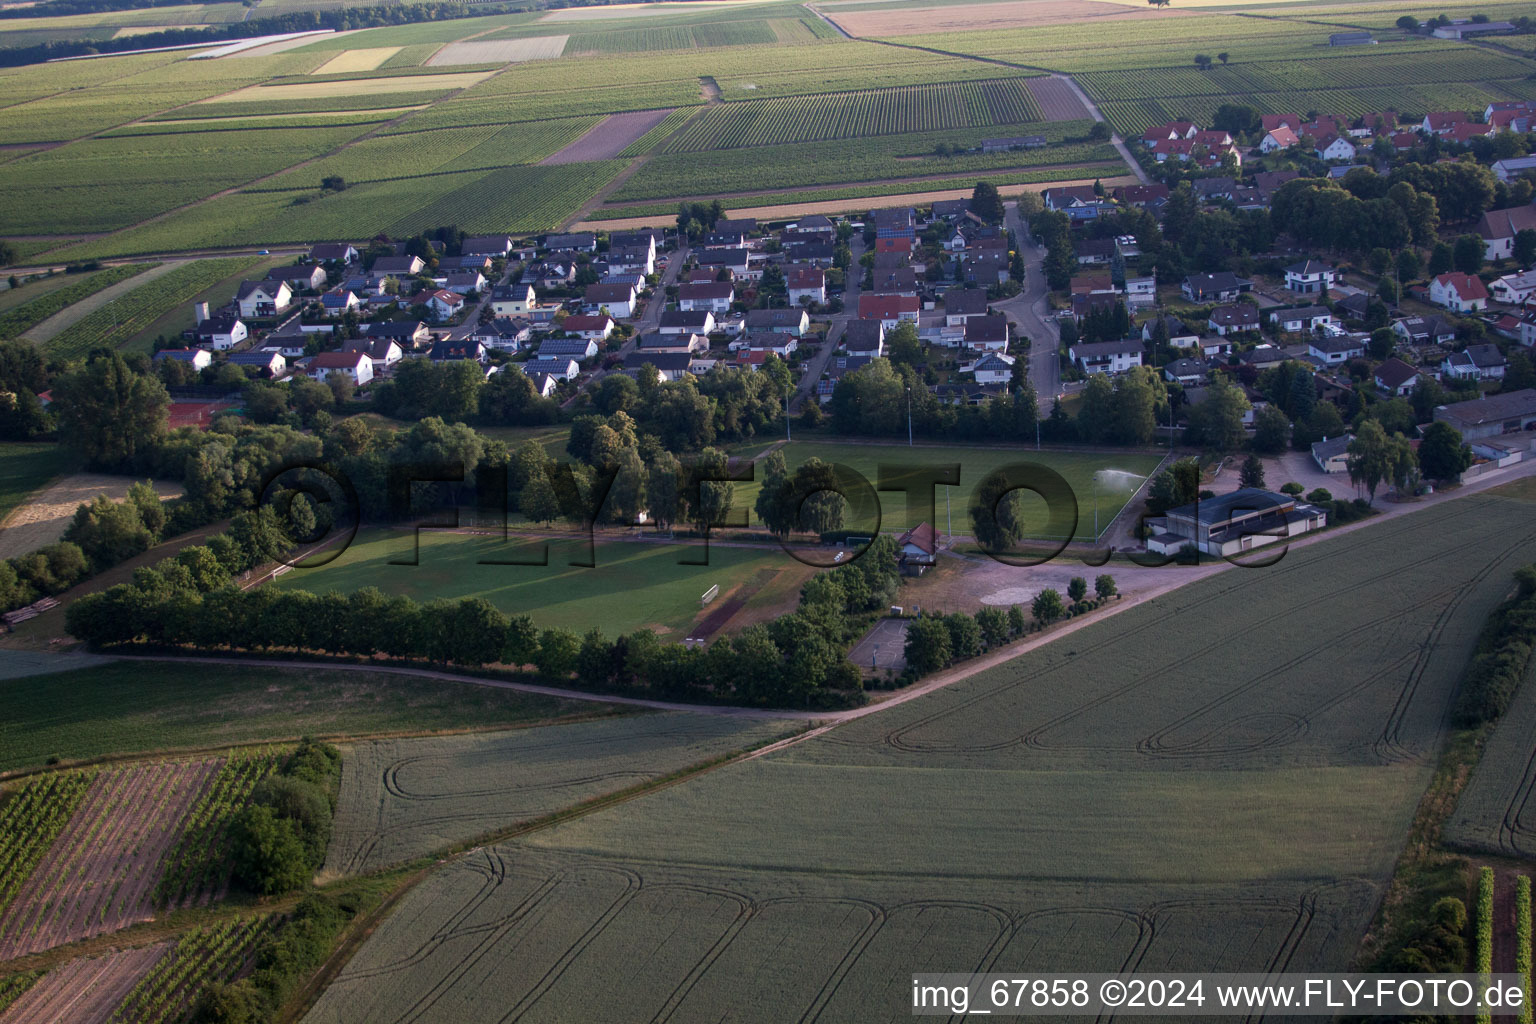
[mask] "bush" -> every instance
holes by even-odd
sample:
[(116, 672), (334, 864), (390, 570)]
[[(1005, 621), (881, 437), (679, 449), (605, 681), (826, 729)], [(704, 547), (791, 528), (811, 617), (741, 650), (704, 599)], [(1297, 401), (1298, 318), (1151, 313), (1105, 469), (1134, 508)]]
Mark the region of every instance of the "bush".
[(1300, 497), (1304, 491), (1304, 487), (1300, 483), (1292, 481), (1281, 485), (1280, 492), (1295, 497)]
[(321, 866), (331, 834), (335, 792), (340, 770), (340, 754), (334, 747), (305, 738), (277, 774), (262, 781), (252, 794), (252, 804), (238, 815), (230, 830), (236, 880), (254, 892), (271, 895), (304, 887)]
[(1520, 588), (1515, 597), (1496, 609), (1488, 621), (1462, 683), (1455, 711), (1456, 722), (1463, 727), (1474, 727), (1496, 720), (1506, 711), (1521, 681), (1532, 656), (1532, 638), (1536, 636), (1536, 569), (1528, 565), (1517, 572)]
[(1331, 505), (1333, 501), (1333, 497), (1327, 489), (1319, 487), (1307, 493), (1306, 498), (1307, 501), (1314, 504)]
[[(1492, 867), (1483, 867), (1480, 872), (1478, 891), (1478, 902), (1476, 928), (1476, 972), (1481, 975), (1491, 975), (1493, 966), (1493, 925), (1495, 876)], [(1477, 1014), (1478, 1024), (1491, 1024), (1492, 1014), (1484, 1011)]]

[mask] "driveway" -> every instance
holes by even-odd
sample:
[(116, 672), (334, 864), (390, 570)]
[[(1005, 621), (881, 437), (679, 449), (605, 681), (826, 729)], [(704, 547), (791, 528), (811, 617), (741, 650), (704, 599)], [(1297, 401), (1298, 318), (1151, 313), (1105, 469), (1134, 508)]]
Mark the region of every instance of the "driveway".
[(1014, 324), (1015, 331), (1031, 340), (1028, 356), (1029, 378), (1041, 407), (1042, 415), (1048, 412), (1051, 400), (1062, 394), (1058, 350), (1060, 333), (1054, 317), (1049, 315), (1048, 298), (1049, 292), (1043, 268), (1045, 249), (1034, 243), (1027, 224), (1019, 214), (1016, 201), (1005, 203), (1005, 223), (1025, 261), (1026, 273), (1022, 289), (1017, 297), (992, 304)]

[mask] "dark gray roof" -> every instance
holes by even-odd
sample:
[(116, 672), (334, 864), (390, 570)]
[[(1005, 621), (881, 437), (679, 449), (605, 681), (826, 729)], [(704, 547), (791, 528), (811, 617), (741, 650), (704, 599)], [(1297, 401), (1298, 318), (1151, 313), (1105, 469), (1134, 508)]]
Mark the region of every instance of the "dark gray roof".
[(874, 351), (881, 338), (881, 322), (877, 320), (854, 320), (849, 322), (841, 341), (850, 352), (863, 351)]
[(1169, 510), (1169, 515), (1195, 519), (1202, 524), (1208, 525), (1226, 521), (1239, 513), (1277, 510), (1294, 502), (1289, 496), (1255, 488), (1241, 488), (1233, 492)]
[(1314, 458), (1321, 462), (1325, 462), (1329, 459), (1345, 453), (1353, 439), (1351, 435), (1347, 434), (1313, 443), (1311, 449)]
[(1477, 425), (1490, 422), (1536, 415), (1536, 389), (1525, 389), (1511, 393), (1495, 395), (1458, 403), (1437, 407), (1436, 412), (1470, 425)]
[(944, 293), (944, 305), (946, 313), (953, 315), (980, 315), (986, 312), (988, 305), (988, 299), (986, 291), (982, 289), (973, 289), (951, 288)]
[(703, 330), (706, 323), (706, 318), (712, 314), (706, 310), (688, 311), (676, 310), (670, 310), (662, 312), (658, 326), (690, 329)]

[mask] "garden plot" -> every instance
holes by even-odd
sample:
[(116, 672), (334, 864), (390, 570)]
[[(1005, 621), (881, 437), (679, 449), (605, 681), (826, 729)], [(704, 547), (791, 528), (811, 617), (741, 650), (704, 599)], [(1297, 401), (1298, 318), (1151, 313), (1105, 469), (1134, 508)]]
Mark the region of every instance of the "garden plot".
[(326, 875), (343, 875), (375, 870), (670, 773), (721, 754), (752, 747), (790, 731), (789, 723), (716, 715), (662, 714), (534, 728), (487, 735), (377, 741), (355, 745), (345, 751), (341, 797), (325, 868)]
[(153, 917), (152, 894), (160, 876), (162, 857), (179, 836), (188, 813), (223, 762), (212, 760), (151, 764), (101, 772), (51, 848), (0, 916), (0, 961), (120, 929)]
[(425, 66), (442, 66), (499, 63), (510, 63), (557, 58), (561, 56), (570, 36), (562, 35), (538, 36), (519, 39), (473, 40), (448, 43), (425, 62)]

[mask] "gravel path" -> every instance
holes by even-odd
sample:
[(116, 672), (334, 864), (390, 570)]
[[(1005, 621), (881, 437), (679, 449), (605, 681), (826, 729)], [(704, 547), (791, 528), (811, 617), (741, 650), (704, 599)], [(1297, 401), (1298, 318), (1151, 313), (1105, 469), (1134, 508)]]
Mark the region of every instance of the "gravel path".
[(23, 337), (36, 343), (47, 342), (108, 302), (185, 264), (188, 260), (172, 260), (110, 286), (62, 310), (25, 333)]

